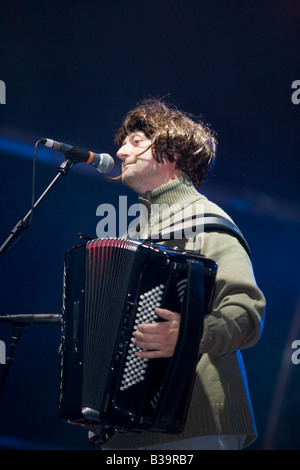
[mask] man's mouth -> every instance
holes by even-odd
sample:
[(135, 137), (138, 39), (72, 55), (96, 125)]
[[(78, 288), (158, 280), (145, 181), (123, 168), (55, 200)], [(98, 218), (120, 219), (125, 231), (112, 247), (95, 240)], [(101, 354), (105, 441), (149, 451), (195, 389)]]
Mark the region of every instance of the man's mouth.
[(131, 161), (133, 162), (123, 162), (123, 168), (125, 168), (135, 163), (135, 161)]

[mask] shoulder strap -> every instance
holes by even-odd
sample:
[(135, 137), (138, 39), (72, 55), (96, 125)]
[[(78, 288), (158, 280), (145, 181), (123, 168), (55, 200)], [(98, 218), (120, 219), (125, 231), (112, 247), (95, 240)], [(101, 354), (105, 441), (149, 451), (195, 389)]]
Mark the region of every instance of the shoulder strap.
[(236, 237), (247, 253), (251, 258), (251, 254), (249, 246), (241, 231), (234, 223), (222, 216), (213, 214), (204, 214), (207, 219), (204, 224), (204, 229), (206, 232), (219, 231), (223, 231)]
[(162, 230), (157, 234), (153, 235), (145, 241), (166, 241), (171, 240), (180, 236), (184, 237), (184, 234), (187, 229), (190, 229), (197, 233), (197, 226), (199, 229), (199, 234), (202, 229), (205, 232), (214, 232), (219, 231), (224, 232), (236, 237), (249, 256), (251, 256), (250, 249), (244, 237), (238, 227), (228, 219), (222, 216), (215, 214), (211, 214), (207, 213), (202, 217), (190, 217), (176, 223)]

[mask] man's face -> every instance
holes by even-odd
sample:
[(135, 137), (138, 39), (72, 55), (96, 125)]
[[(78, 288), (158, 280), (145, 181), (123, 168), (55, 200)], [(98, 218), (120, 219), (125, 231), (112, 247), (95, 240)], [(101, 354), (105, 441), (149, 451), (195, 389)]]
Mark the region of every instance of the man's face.
[(146, 137), (144, 133), (140, 131), (136, 131), (127, 135), (120, 148), (117, 153), (117, 157), (122, 160), (122, 180), (124, 184), (139, 194), (143, 194), (147, 191), (150, 191), (166, 183), (175, 178), (175, 165), (167, 159), (162, 163), (158, 163), (153, 156), (153, 151), (151, 145), (151, 140)]

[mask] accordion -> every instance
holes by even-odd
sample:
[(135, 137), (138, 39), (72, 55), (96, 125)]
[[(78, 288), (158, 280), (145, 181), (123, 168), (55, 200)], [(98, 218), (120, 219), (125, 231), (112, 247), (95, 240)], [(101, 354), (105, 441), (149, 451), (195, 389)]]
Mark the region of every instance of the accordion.
[[(194, 383), (196, 366), (199, 359), (199, 346), (203, 329), (203, 316), (209, 312), (217, 269), (215, 262), (201, 255), (175, 248), (135, 240), (115, 238), (93, 240), (65, 252), (63, 321), (60, 353), (61, 359), (59, 414), (62, 419), (72, 424), (100, 424), (105, 427), (111, 427), (116, 431), (137, 431), (144, 430), (177, 434), (183, 430)], [(180, 328), (174, 353), (171, 358), (143, 359), (137, 356), (137, 349), (132, 342), (133, 333), (140, 323), (163, 321), (154, 313), (157, 306), (181, 313)]]

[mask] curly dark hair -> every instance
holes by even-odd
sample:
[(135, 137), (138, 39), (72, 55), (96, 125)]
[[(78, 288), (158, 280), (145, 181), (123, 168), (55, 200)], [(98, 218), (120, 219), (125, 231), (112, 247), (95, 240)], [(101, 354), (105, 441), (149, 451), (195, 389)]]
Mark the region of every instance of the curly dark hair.
[(115, 141), (120, 147), (127, 135), (136, 131), (142, 131), (152, 142), (153, 155), (156, 160), (161, 163), (167, 158), (171, 162), (176, 161), (176, 168), (181, 170), (190, 177), (195, 187), (200, 187), (205, 181), (208, 175), (212, 171), (215, 161), (217, 141), (215, 133), (201, 119), (181, 111), (160, 99), (154, 98), (148, 98), (137, 104), (136, 107), (127, 113), (121, 126), (115, 135)]

